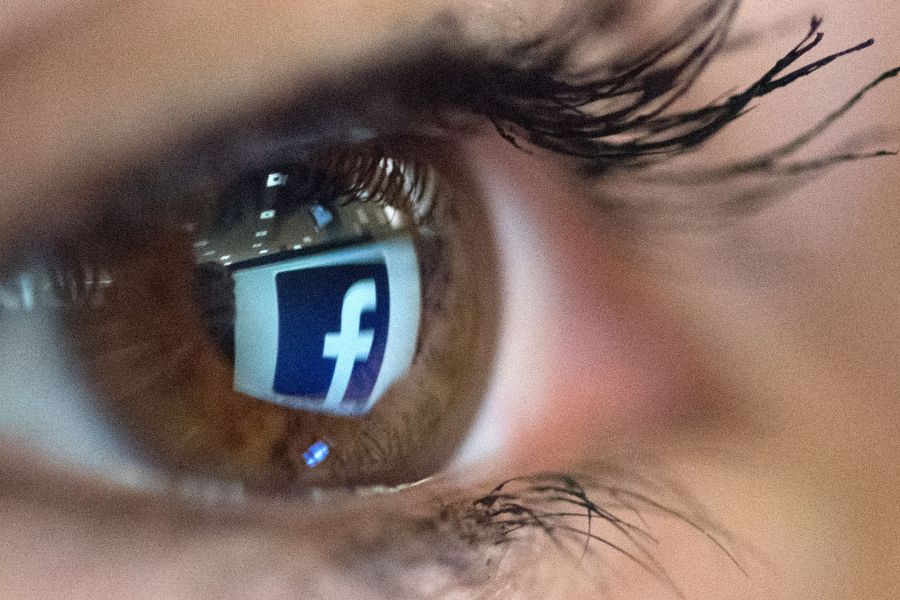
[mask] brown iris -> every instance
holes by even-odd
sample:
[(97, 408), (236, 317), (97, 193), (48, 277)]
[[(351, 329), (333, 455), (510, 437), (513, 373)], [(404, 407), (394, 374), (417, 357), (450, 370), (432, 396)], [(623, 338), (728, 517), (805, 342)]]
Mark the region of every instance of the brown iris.
[[(464, 436), (479, 404), (491, 363), (497, 312), (493, 251), (481, 206), (449, 155), (412, 158), (409, 149), (395, 152), (373, 144), (320, 151), (300, 161), (283, 163), (170, 195), (153, 210), (123, 220), (115, 211), (74, 241), (60, 244), (52, 271), (58, 295), (64, 298), (65, 332), (103, 408), (159, 466), (179, 474), (200, 474), (242, 481), (256, 490), (276, 492), (301, 488), (401, 483), (428, 476), (449, 459)], [(417, 258), (422, 314), (411, 366), (364, 415), (349, 417), (292, 408), (235, 392), (234, 272), (243, 266), (262, 264), (396, 236), (412, 240)], [(311, 469), (302, 455), (318, 441), (330, 448), (328, 459)]]

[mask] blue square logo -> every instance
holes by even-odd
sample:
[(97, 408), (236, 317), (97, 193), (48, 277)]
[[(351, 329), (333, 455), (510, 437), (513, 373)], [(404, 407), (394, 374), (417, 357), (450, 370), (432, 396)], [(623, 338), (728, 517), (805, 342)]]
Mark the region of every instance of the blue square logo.
[(293, 256), (240, 267), (233, 272), (235, 295), (235, 347), (234, 380), (235, 391), (295, 409), (349, 416), (367, 414), (387, 389), (408, 371), (415, 356), (421, 312), (421, 293), (418, 262), (413, 242), (407, 235), (305, 255)]
[(300, 269), (278, 273), (275, 278), (278, 309), (278, 344), (273, 391), (282, 395), (306, 398), (333, 406), (339, 403), (345, 411), (350, 412), (367, 403), (380, 373), (386, 349), (390, 312), (387, 269), (384, 263), (352, 264)]

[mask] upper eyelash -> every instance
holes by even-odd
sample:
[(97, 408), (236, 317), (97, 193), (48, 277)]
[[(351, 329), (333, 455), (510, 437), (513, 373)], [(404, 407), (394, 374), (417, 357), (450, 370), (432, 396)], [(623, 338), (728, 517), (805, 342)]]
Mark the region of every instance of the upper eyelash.
[(864, 159), (895, 156), (896, 152), (878, 148), (867, 150), (876, 139), (841, 147), (824, 156), (799, 160), (793, 158), (856, 106), (868, 93), (900, 73), (900, 67), (885, 71), (857, 91), (850, 99), (792, 139), (753, 156), (707, 167), (662, 168), (674, 159), (698, 149), (753, 107), (755, 101), (811, 74), (841, 58), (873, 46), (872, 39), (800, 66), (795, 65), (822, 43), (822, 19), (813, 17), (805, 37), (744, 90), (695, 109), (673, 110), (673, 104), (692, 88), (708, 64), (728, 47), (726, 39), (741, 0), (710, 0), (656, 47), (620, 66), (602, 66), (575, 74), (568, 68), (569, 56), (576, 56), (581, 38), (550, 33), (511, 52), (505, 61), (482, 61), (469, 82), (462, 75), (449, 104), (463, 107), (490, 120), (499, 134), (518, 148), (526, 149), (523, 142), (573, 160), (574, 170), (598, 188), (593, 200), (608, 222), (624, 229), (669, 230), (725, 227), (796, 189), (817, 174), (835, 166)]
[[(483, 99), (477, 101), (476, 110), (490, 119), (503, 137), (516, 144), (519, 137), (534, 145), (578, 160), (583, 173), (592, 178), (617, 170), (632, 170), (654, 165), (699, 147), (742, 116), (755, 101), (810, 74), (844, 56), (866, 49), (875, 43), (871, 39), (792, 70), (795, 64), (820, 44), (823, 38), (821, 18), (813, 17), (806, 36), (780, 60), (747, 88), (722, 100), (693, 110), (670, 112), (671, 106), (689, 90), (724, 43), (740, 0), (711, 0), (664, 41), (619, 69), (611, 69), (595, 75), (580, 75), (574, 83), (565, 73), (564, 48), (551, 53), (552, 61), (542, 66), (525, 70), (495, 65), (495, 72), (487, 80)], [(870, 88), (899, 72), (893, 70), (882, 75)]]
[[(527, 70), (503, 69), (495, 78), (499, 85), (490, 91), (481, 109), (505, 138), (514, 141), (518, 132), (530, 143), (558, 153), (589, 161), (597, 170), (619, 166), (648, 154), (650, 142), (636, 143), (633, 139), (651, 129), (665, 111), (688, 90), (723, 43), (737, 8), (739, 0), (713, 0), (688, 18), (665, 39), (654, 47), (620, 66), (604, 66), (596, 73), (583, 73), (574, 78), (566, 73), (565, 57), (575, 48), (561, 49), (551, 53), (552, 62)], [(617, 142), (611, 137), (624, 135), (632, 139)]]
[[(709, 0), (655, 47), (630, 60), (574, 73), (568, 69), (569, 57), (575, 55), (583, 38), (577, 35), (556, 35), (552, 30), (497, 57), (474, 50), (466, 54), (437, 42), (390, 64), (370, 66), (331, 81), (326, 78), (308, 94), (273, 112), (262, 115), (256, 130), (251, 122), (233, 129), (226, 124), (208, 131), (172, 159), (165, 160), (145, 178), (164, 195), (197, 180), (209, 179), (251, 165), (302, 154), (317, 144), (341, 142), (344, 136), (363, 131), (369, 140), (381, 137), (380, 133), (401, 136), (415, 131), (419, 125), (440, 124), (442, 109), (460, 109), (487, 118), (504, 138), (518, 145), (520, 140), (576, 160), (577, 168), (590, 179), (653, 166), (698, 148), (744, 114), (754, 101), (815, 71), (838, 58), (871, 46), (872, 40), (792, 70), (788, 70), (821, 43), (820, 19), (813, 19), (808, 36), (745, 90), (697, 109), (673, 112), (672, 104), (683, 97), (724, 45), (741, 0)], [(379, 109), (375, 115), (364, 101), (369, 89), (391, 89), (392, 110)], [(332, 126), (323, 129), (303, 116), (315, 113)], [(825, 163), (843, 162), (837, 154)], [(748, 165), (733, 165), (746, 175)], [(757, 172), (772, 168), (764, 164)]]

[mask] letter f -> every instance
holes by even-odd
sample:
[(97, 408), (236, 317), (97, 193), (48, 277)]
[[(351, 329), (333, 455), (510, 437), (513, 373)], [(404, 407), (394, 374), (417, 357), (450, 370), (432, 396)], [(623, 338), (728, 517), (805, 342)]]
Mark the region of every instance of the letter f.
[(377, 304), (375, 279), (365, 279), (355, 282), (345, 293), (342, 306), (340, 333), (326, 333), (324, 340), (323, 357), (336, 359), (334, 372), (323, 407), (336, 407), (341, 403), (348, 387), (355, 362), (368, 360), (374, 338), (374, 330), (360, 330), (362, 312), (376, 310)]

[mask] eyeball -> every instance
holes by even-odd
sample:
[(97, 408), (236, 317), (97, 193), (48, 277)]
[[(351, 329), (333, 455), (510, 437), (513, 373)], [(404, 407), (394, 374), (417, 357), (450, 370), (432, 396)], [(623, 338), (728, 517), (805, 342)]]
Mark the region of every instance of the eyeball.
[[(90, 409), (150, 467), (167, 475), (236, 481), (259, 493), (296, 493), (315, 488), (400, 484), (432, 475), (454, 457), (477, 412), (492, 365), (499, 304), (492, 234), (482, 206), (451, 153), (419, 142), (400, 144), (375, 141), (300, 150), (272, 157), (269, 163), (155, 185), (142, 197), (120, 193), (80, 231), (52, 242), (31, 267), (2, 284), (6, 295), (17, 298), (2, 315), (8, 322), (38, 313), (54, 324), (55, 342), (73, 366), (71, 376), (89, 390)], [(34, 284), (26, 292), (13, 284), (25, 277)]]

